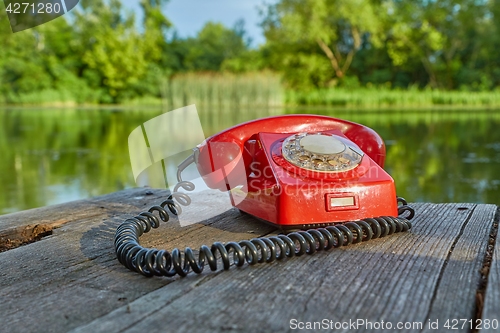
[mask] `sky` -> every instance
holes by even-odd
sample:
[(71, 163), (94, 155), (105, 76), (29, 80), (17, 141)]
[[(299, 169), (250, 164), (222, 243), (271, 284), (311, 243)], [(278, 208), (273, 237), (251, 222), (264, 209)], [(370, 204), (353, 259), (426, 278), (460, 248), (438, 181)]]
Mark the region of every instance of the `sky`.
[[(198, 31), (209, 21), (220, 22), (226, 26), (232, 28), (237, 20), (241, 19), (245, 19), (245, 28), (248, 36), (252, 38), (252, 46), (255, 47), (265, 42), (261, 28), (257, 25), (261, 20), (258, 13), (258, 7), (262, 7), (263, 3), (274, 3), (278, 0), (170, 0), (166, 6), (164, 12), (166, 16), (173, 24), (178, 33), (179, 37), (183, 37), (195, 36)], [(139, 15), (140, 9), (138, 0), (123, 0), (124, 6), (130, 8)]]

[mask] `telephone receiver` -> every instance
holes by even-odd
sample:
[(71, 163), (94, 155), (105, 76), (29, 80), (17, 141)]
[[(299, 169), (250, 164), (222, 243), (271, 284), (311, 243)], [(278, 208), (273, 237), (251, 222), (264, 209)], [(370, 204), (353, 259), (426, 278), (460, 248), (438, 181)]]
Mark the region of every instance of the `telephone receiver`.
[(229, 191), (232, 204), (242, 211), (283, 228), (290, 227), (306, 227), (380, 216), (397, 216), (398, 210), (394, 181), (383, 169), (386, 154), (384, 141), (374, 130), (356, 123), (326, 116), (312, 115), (284, 115), (250, 121), (230, 128), (210, 137), (195, 148), (193, 155), (179, 166), (178, 181), (182, 181), (181, 172), (191, 163), (195, 163), (201, 176), (208, 187), (222, 191)]

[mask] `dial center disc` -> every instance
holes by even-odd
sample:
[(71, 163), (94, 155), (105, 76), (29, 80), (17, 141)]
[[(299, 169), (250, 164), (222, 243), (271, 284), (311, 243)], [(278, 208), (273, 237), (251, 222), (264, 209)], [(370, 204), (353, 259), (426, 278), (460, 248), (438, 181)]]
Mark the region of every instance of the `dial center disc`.
[(328, 135), (319, 134), (317, 135), (308, 135), (300, 139), (299, 143), (302, 148), (306, 151), (316, 154), (338, 154), (344, 151), (346, 147), (344, 143), (332, 136)]
[(297, 133), (285, 139), (282, 144), (282, 155), (286, 161), (299, 168), (323, 172), (338, 172), (350, 170), (354, 168), (360, 164), (363, 157), (363, 154), (355, 144), (337, 135), (318, 132), (320, 133)]

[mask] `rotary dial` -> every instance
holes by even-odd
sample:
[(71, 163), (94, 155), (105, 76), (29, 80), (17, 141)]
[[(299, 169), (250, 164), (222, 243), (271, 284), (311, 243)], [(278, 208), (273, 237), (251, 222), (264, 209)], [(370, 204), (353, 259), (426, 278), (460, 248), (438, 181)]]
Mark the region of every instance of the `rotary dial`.
[(324, 133), (301, 133), (293, 135), (284, 140), (282, 147), (282, 152), (285, 159), (292, 164), (298, 167), (321, 172), (338, 172), (350, 170), (354, 168), (360, 164), (364, 154), (360, 149), (348, 140), (332, 134)]

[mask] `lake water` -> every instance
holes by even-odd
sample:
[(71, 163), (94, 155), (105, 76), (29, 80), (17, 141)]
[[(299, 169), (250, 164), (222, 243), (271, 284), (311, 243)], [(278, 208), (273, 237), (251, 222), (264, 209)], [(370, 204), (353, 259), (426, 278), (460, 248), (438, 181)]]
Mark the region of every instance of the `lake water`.
[[(128, 154), (127, 139), (132, 130), (146, 121), (164, 112), (160, 110), (104, 110), (2, 109), (0, 116), (0, 214), (7, 213), (104, 194), (135, 186)], [(289, 113), (313, 113), (333, 116), (361, 123), (374, 129), (384, 138), (387, 148), (386, 169), (396, 181), (398, 195), (412, 202), (461, 202), (498, 203), (500, 198), (500, 111), (451, 111), (447, 110), (415, 111), (408, 110), (380, 112), (376, 111), (302, 110), (263, 109), (234, 112), (213, 111), (198, 107), (203, 128), (207, 136), (244, 121), (270, 115)]]

